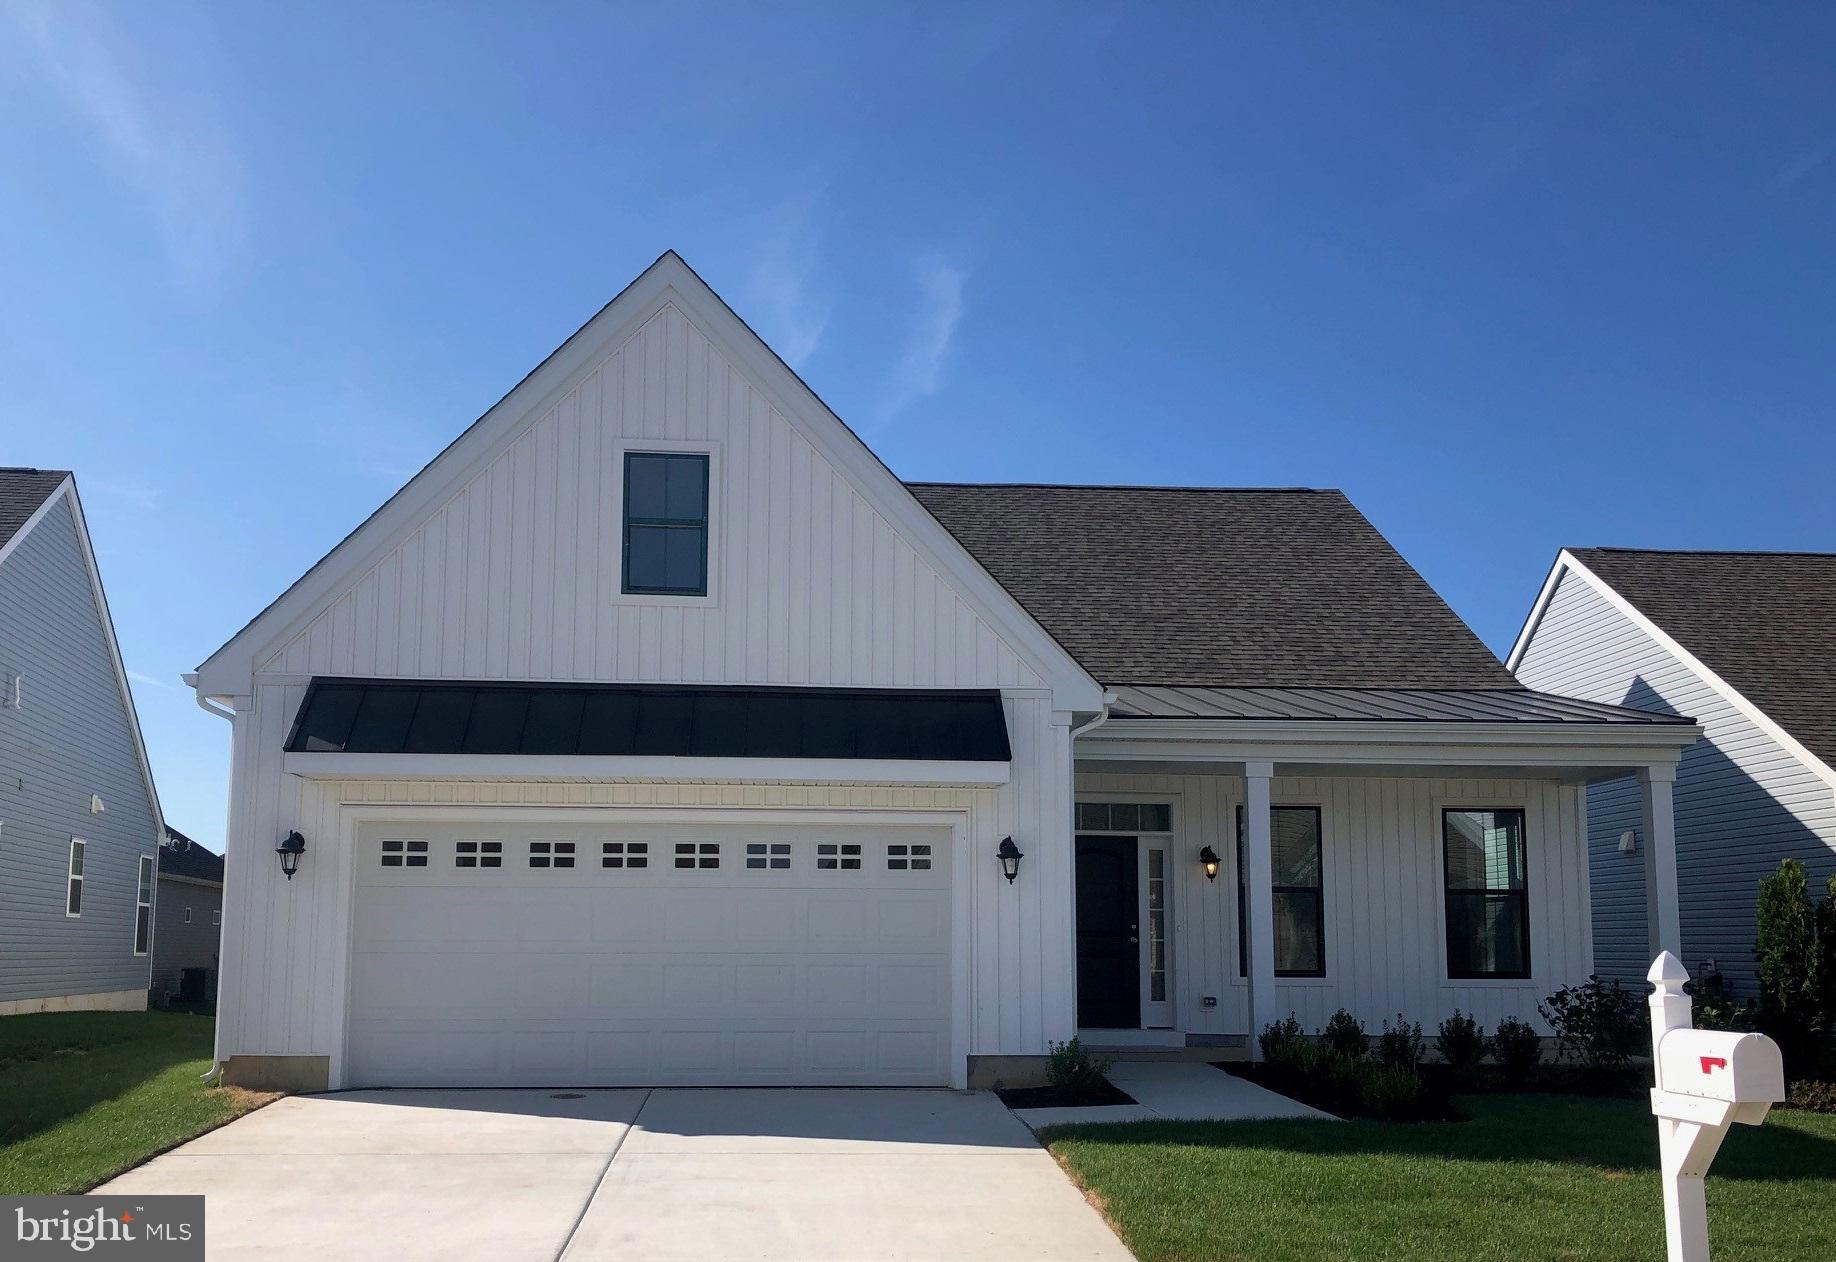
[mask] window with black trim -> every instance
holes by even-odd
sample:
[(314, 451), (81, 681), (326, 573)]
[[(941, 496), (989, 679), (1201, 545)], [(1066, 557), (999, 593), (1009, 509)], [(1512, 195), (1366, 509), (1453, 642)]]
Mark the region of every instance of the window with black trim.
[(745, 865), (749, 869), (789, 869), (791, 865), (791, 845), (787, 843), (747, 843)]
[(674, 866), (678, 869), (717, 869), (720, 865), (720, 843), (675, 843)]
[(1081, 832), (1171, 832), (1171, 811), (1168, 803), (1126, 802), (1084, 802), (1075, 803), (1075, 829)]
[(602, 868), (617, 869), (644, 869), (648, 867), (648, 842), (604, 842), (602, 846)]
[[(1311, 806), (1275, 806), (1271, 808), (1271, 861), (1276, 973), (1277, 977), (1323, 977), (1325, 973), (1322, 836), (1320, 807)], [(1247, 880), (1244, 809), (1240, 804), (1236, 811), (1238, 878), (1239, 976), (1247, 976), (1248, 946), (1247, 923)]]
[(889, 844), (887, 848), (887, 866), (889, 870), (929, 870), (932, 866), (932, 848), (930, 844), (919, 843), (917, 844)]
[(859, 870), (862, 865), (861, 859), (862, 847), (856, 843), (824, 843), (817, 846), (816, 868), (826, 870)]
[(576, 842), (529, 842), (528, 867), (536, 868), (572, 869), (575, 865)]
[(502, 868), (502, 843), (493, 841), (460, 841), (455, 843), (454, 865), (458, 868)]
[(1531, 974), (1525, 851), (1525, 812), (1520, 808), (1445, 808), (1442, 812), (1445, 912), (1449, 979), (1528, 979)]
[(709, 456), (704, 453), (631, 452), (624, 456), (623, 593), (703, 596), (707, 595)]
[(146, 956), (150, 950), (154, 883), (154, 860), (152, 856), (143, 855), (139, 858), (133, 955)]
[(381, 842), (380, 865), (386, 867), (426, 867), (428, 862), (428, 842), (422, 841), (392, 839)]

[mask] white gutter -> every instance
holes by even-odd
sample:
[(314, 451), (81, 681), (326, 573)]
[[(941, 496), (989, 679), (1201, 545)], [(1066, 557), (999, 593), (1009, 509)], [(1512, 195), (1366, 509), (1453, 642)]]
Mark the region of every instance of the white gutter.
[(1102, 696), (1102, 708), (1090, 721), (1071, 730), (1070, 735), (1075, 744), (1076, 737), (1092, 731), (1106, 723), (1110, 717), (1108, 707), (1117, 701), (1117, 695), (1111, 691), (1105, 691)]

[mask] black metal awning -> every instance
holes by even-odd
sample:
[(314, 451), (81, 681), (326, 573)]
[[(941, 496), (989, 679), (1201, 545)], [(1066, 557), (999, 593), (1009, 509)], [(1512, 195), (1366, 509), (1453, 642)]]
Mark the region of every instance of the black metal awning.
[(315, 678), (308, 687), (285, 746), (287, 752), (792, 758), (1007, 762), (1012, 756), (999, 692), (963, 691), (465, 682)]

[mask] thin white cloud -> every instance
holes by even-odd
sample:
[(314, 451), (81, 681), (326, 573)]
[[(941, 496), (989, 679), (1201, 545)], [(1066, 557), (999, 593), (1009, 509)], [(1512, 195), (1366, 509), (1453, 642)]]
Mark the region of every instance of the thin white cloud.
[(127, 678), (133, 682), (164, 690), (177, 691), (181, 690), (177, 684), (156, 678), (130, 669), (126, 671)]
[(195, 72), (188, 72), (182, 91), (156, 84), (144, 64), (135, 64), (129, 42), (101, 9), (73, 3), (37, 4), (0, 2), (0, 19), (16, 36), (8, 42), (88, 133), (118, 178), (146, 201), (167, 258), (182, 283), (204, 288), (217, 282), (238, 253), (245, 237), (243, 172), (210, 100), (200, 93)]
[(812, 195), (791, 199), (776, 208), (747, 280), (748, 309), (757, 313), (759, 331), (769, 345), (793, 368), (801, 368), (821, 345), (829, 317), (829, 304), (812, 294), (812, 279), (820, 252), (815, 225), (816, 198)]
[(967, 269), (938, 257), (929, 257), (918, 261), (916, 277), (921, 301), (910, 326), (901, 358), (894, 372), (892, 389), (881, 412), (882, 421), (891, 419), (919, 400), (935, 394), (941, 389), (965, 306), (964, 295), (968, 277)]

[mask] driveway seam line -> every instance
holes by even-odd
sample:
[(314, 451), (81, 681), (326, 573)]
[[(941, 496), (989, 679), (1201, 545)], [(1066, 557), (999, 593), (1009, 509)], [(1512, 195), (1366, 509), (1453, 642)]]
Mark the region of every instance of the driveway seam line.
[(613, 1146), (599, 1175), (584, 1199), (580, 1209), (554, 1256), (555, 1262), (561, 1262), (603, 1185), (615, 1160), (632, 1133), (636, 1130), (642, 1114), (656, 1090), (647, 1088), (644, 1097), (624, 1132)]

